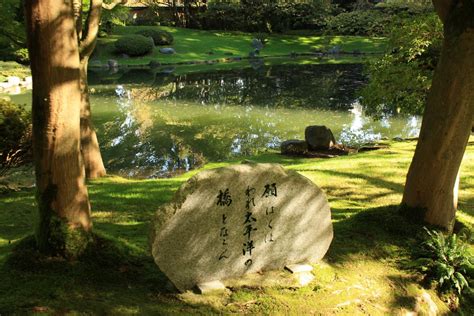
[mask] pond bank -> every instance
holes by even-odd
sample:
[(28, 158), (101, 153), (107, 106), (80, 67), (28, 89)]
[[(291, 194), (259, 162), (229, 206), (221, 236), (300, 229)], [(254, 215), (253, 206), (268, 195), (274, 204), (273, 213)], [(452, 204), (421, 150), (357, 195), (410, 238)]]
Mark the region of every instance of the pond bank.
[[(226, 61), (234, 61), (238, 59), (248, 59), (253, 51), (252, 40), (256, 34), (235, 32), (207, 31), (167, 27), (126, 26), (128, 27), (117, 27), (113, 35), (99, 39), (97, 47), (91, 62), (106, 64), (109, 59), (117, 60), (120, 65), (146, 66), (152, 63), (158, 63), (163, 65), (195, 63), (212, 63)], [(258, 57), (288, 57), (338, 55), (342, 56), (349, 55), (371, 55), (385, 53), (387, 42), (385, 38), (376, 37), (372, 38), (357, 36), (327, 36), (305, 35), (278, 35), (272, 34), (267, 37), (265, 46), (260, 50)], [(176, 54), (161, 54), (157, 46), (151, 54), (138, 58), (131, 58), (115, 54), (114, 42), (124, 36), (134, 34), (144, 29), (154, 29), (152, 28), (169, 31), (174, 37), (174, 43), (168, 47), (175, 49)]]

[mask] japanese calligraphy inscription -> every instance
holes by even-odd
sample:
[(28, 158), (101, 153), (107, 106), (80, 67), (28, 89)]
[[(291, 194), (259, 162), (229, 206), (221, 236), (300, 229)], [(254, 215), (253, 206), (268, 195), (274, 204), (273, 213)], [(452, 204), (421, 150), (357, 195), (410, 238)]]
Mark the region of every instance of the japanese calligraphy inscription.
[(179, 189), (172, 201), (159, 209), (154, 220), (151, 237), (152, 254), (157, 264), (179, 290), (184, 291), (197, 284), (217, 280), (223, 280), (252, 272), (282, 268), (288, 264), (317, 261), (323, 257), (332, 241), (333, 233), (329, 206), (323, 192), (308, 179), (295, 172), (285, 170), (278, 164), (243, 164), (228, 167), (204, 171), (193, 177)]

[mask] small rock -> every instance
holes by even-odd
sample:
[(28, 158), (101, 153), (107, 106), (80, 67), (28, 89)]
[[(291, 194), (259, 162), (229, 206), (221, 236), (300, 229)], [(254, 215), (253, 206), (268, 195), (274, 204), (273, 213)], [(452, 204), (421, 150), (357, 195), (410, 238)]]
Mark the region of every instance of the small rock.
[(164, 47), (166, 48), (160, 48), (159, 51), (160, 53), (165, 54), (174, 54), (176, 53), (175, 49), (168, 47)]
[(153, 60), (149, 62), (149, 67), (154, 68), (160, 67), (161, 65), (162, 64), (158, 61)]
[(111, 69), (115, 69), (119, 67), (119, 64), (117, 60), (111, 59), (107, 62), (109, 68)]
[(290, 155), (302, 155), (308, 152), (308, 145), (306, 141), (298, 140), (288, 140), (281, 143), (281, 154)]
[(254, 38), (253, 40), (252, 38), (252, 42), (251, 44), (254, 49), (260, 50), (264, 48), (264, 45), (261, 40)]
[(212, 281), (204, 283), (197, 284), (197, 289), (199, 294), (204, 294), (216, 291), (222, 291), (226, 289), (225, 285), (220, 281), (216, 280), (217, 281)]
[(7, 78), (7, 82), (12, 86), (15, 86), (20, 85), (21, 81), (21, 79), (19, 77), (15, 76), (10, 76)]
[(291, 265), (288, 265), (284, 268), (286, 269), (292, 273), (299, 273), (306, 272), (310, 272), (314, 269), (313, 268), (311, 265), (305, 264), (295, 264)]
[(329, 49), (328, 53), (331, 54), (338, 54), (342, 51), (341, 50), (340, 46), (336, 46), (332, 47), (331, 49)]

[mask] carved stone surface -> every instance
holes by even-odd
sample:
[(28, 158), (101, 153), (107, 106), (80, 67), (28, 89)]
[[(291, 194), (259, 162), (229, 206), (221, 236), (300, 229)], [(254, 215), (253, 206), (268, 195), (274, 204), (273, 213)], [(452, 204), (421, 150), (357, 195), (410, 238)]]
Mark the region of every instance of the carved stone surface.
[(294, 171), (288, 171), (278, 164), (256, 164), (250, 163), (203, 171), (193, 177), (180, 188), (171, 202), (159, 208), (153, 222), (150, 242), (155, 262), (180, 291), (192, 289), (195, 285), (240, 276), (246, 273), (277, 269), (282, 269), (289, 264), (315, 262), (324, 256), (333, 238), (333, 231), (329, 206), (324, 194), (313, 182)]

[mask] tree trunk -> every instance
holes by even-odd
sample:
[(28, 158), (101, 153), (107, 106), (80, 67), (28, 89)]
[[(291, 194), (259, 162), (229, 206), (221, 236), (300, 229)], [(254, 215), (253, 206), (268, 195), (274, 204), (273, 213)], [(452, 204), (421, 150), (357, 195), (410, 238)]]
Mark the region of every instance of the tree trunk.
[[(75, 22), (81, 26), (77, 30), (78, 38), (80, 38), (79, 46), (80, 58), (80, 76), (81, 98), (81, 147), (82, 155), (84, 160), (86, 176), (89, 179), (97, 178), (105, 175), (106, 173), (102, 158), (96, 133), (93, 126), (91, 116), (91, 110), (88, 87), (87, 67), (89, 59), (96, 45), (99, 29), (102, 6), (104, 5), (102, 0), (91, 0), (84, 30), (81, 22)], [(107, 5), (111, 9), (120, 3), (124, 3), (127, 1), (119, 0), (115, 0)], [(72, 0), (79, 5), (82, 13), (82, 0)]]
[(77, 256), (87, 245), (92, 225), (88, 195), (85, 184), (84, 169), (80, 149), (80, 111), (81, 101), (79, 64), (79, 51), (71, 0), (25, 0), (25, 6), (27, 25), (27, 32), (33, 82), (32, 116), (33, 120), (33, 147), (35, 163), (37, 199), (39, 210), (39, 224), (37, 230), (37, 240), (39, 249), (44, 253), (68, 256)]
[(474, 115), (474, 5), (465, 0), (463, 4), (451, 7), (449, 12), (441, 8), (443, 14), (440, 14), (444, 22), (445, 37), (440, 60), (436, 69), (424, 114), (420, 135), (413, 160), (408, 173), (402, 203), (411, 208), (415, 208), (423, 211), (422, 215), (425, 222), (451, 231), (453, 227), (457, 205), (457, 185), (459, 169), (469, 137)]
[(89, 57), (83, 57), (80, 63), (81, 108), (80, 114), (81, 116), (80, 120), (81, 134), (81, 146), (82, 156), (84, 160), (86, 177), (92, 179), (104, 176), (106, 173), (102, 158), (96, 133), (93, 126), (91, 118), (91, 109), (88, 88), (87, 69)]

